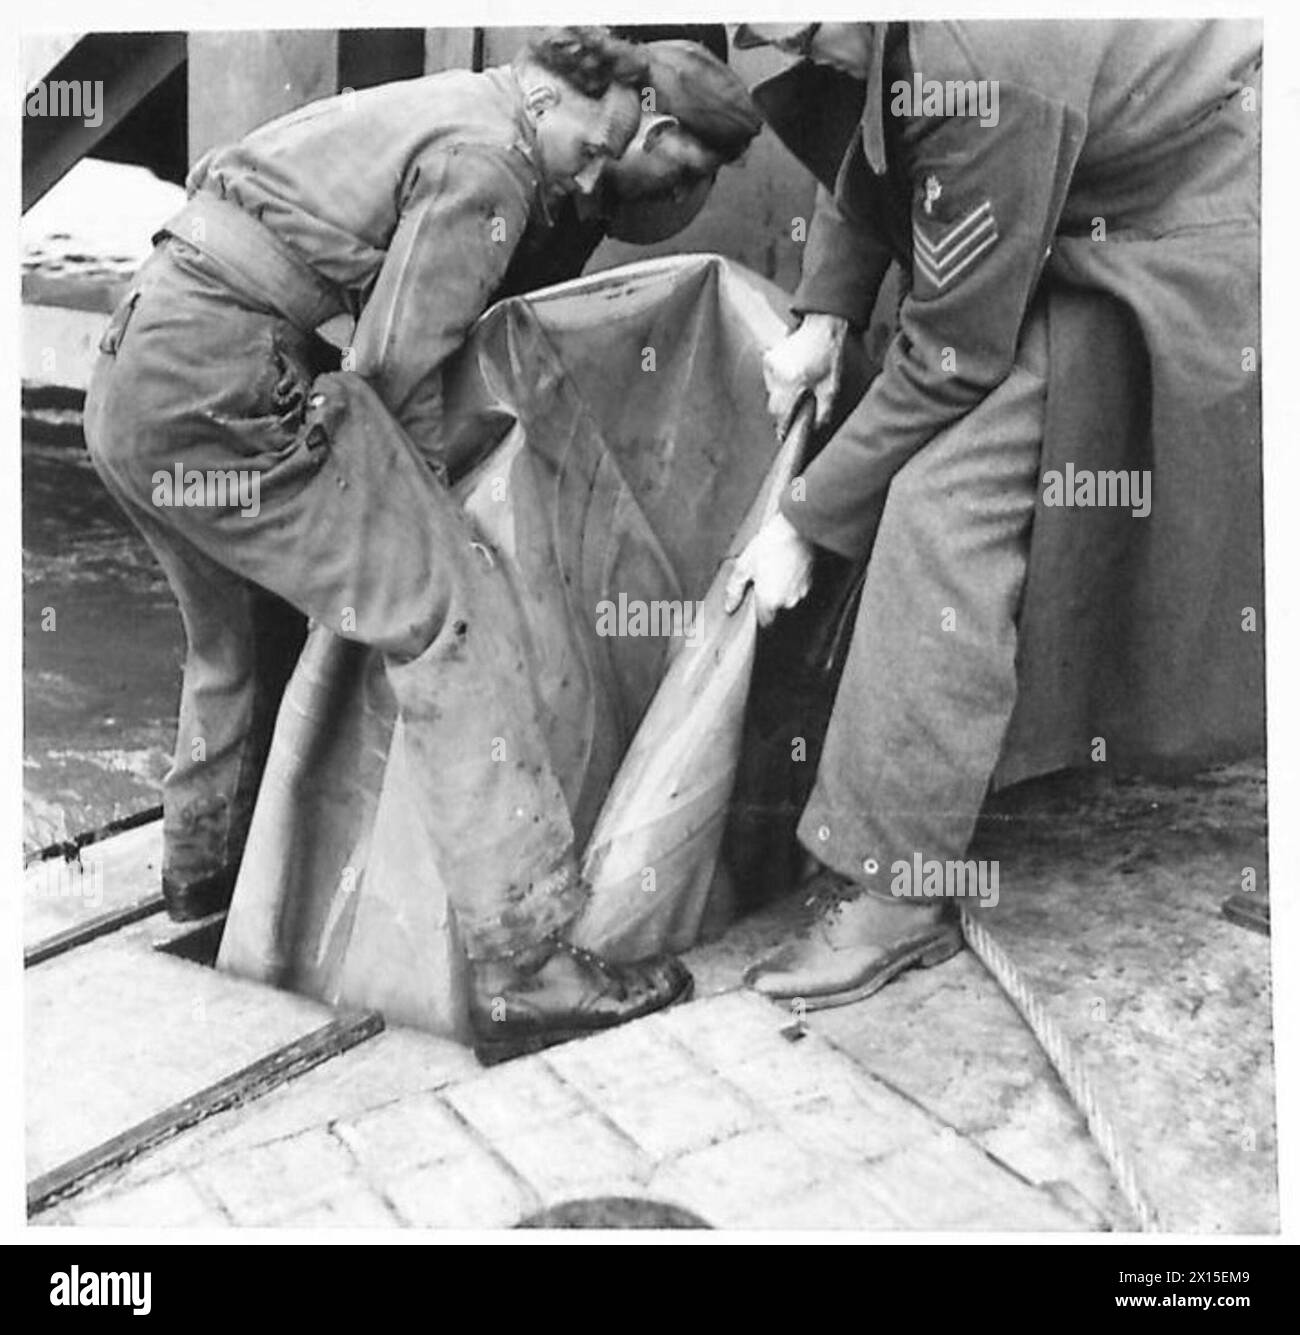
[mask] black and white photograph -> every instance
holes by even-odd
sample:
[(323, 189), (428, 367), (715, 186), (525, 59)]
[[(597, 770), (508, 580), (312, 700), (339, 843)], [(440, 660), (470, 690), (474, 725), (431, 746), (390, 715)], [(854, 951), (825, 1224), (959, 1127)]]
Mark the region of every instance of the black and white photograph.
[[(1295, 752), (1279, 628), (1299, 418), (1288, 349), (1274, 341), (1299, 295), (1269, 275), (1295, 229), (1268, 199), (1300, 132), (1294, 50), (1249, 10), (1004, 14), (837, 5), (819, 22), (788, 0), (755, 16), (683, 5), (361, 9), (98, 6), (93, 29), (21, 15), (16, 427), (12, 450), (14, 820), (21, 795), (22, 895), (10, 998), (14, 1232), (32, 1240), (343, 1239), (688, 1241), (718, 1231), (744, 1241), (1281, 1241), (1297, 1222), (1283, 1167), (1295, 1153), (1293, 986), (1279, 965), (1294, 952)], [(1249, 1266), (1225, 1253), (1204, 1273), (1117, 1267), (1093, 1297), (1110, 1306), (1250, 1307)], [(130, 1261), (101, 1272), (66, 1249), (47, 1303), (164, 1311)]]

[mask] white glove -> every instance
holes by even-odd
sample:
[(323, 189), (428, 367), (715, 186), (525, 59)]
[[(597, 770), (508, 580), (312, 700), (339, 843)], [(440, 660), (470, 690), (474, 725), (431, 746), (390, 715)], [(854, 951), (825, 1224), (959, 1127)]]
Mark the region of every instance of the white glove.
[(778, 512), (770, 518), (750, 541), (739, 557), (727, 585), (724, 606), (728, 614), (734, 613), (742, 604), (747, 586), (753, 584), (758, 622), (762, 626), (770, 625), (778, 610), (795, 606), (806, 596), (811, 584), (814, 547), (802, 538), (786, 518)]
[(807, 390), (814, 392), (817, 427), (825, 426), (840, 383), (848, 322), (840, 316), (813, 313), (806, 315), (797, 329), (766, 352), (763, 358), (763, 372), (768, 394), (768, 411), (777, 424), (781, 437), (787, 432), (800, 397)]

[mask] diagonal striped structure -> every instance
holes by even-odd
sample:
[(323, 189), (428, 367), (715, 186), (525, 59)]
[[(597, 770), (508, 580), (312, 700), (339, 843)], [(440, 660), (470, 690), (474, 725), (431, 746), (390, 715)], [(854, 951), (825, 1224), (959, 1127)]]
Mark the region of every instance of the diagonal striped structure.
[(915, 269), (937, 289), (942, 290), (994, 245), (999, 235), (990, 200), (985, 200), (954, 225), (936, 242), (927, 238), (917, 223), (913, 223), (913, 257)]

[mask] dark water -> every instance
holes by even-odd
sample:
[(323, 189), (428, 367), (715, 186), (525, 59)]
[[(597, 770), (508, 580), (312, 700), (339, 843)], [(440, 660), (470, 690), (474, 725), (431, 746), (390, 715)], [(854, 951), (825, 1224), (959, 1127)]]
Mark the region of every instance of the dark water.
[(151, 552), (105, 492), (83, 447), (79, 411), (49, 407), (25, 413), (22, 434), (24, 611), (24, 847), (39, 847), (157, 804), (173, 738), (183, 652), (183, 632), (174, 600)]

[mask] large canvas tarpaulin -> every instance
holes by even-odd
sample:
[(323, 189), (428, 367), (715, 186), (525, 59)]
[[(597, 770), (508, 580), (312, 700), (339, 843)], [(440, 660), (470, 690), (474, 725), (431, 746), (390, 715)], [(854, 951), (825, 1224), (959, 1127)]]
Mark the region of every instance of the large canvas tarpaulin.
[[(755, 638), (752, 610), (729, 620), (721, 609), (724, 561), (753, 530), (794, 468), (798, 438), (780, 450), (765, 412), (760, 354), (784, 332), (780, 293), (721, 259), (695, 257), (652, 262), (501, 304), (484, 316), (445, 378), (445, 465), (481, 538), (482, 560), (503, 566), (515, 595), (504, 640), (524, 645), (532, 696), (523, 702), (544, 742), (537, 787), (557, 787), (564, 804), (550, 838), (570, 839), (593, 891), (574, 938), (617, 958), (691, 944), (706, 912), (738, 753)], [(515, 762), (506, 737), (499, 755), (482, 750), (476, 728), (481, 687), (443, 659), (417, 659), (398, 670), (423, 678), (427, 705), (418, 721), (398, 715), (390, 672), (378, 653), (315, 627), (284, 700), (221, 950), (221, 967), (342, 1005), (379, 1007), (393, 1021), (449, 1033), (464, 1033), (464, 964), (446, 886), (465, 871), (464, 846), (496, 840), (502, 859), (513, 857), (510, 811), (498, 809), (498, 767)], [(675, 634), (637, 634), (636, 608), (681, 608)], [(441, 766), (449, 776), (432, 802), (430, 778)], [(633, 744), (643, 718), (655, 743)]]
[[(496, 640), (527, 645), (533, 749), (550, 795), (548, 840), (567, 843), (596, 888), (572, 934), (579, 943), (624, 958), (691, 944), (708, 921), (725, 919), (728, 868), (741, 898), (788, 888), (798, 864), (793, 828), (808, 791), (853, 610), (854, 571), (822, 553), (812, 597), (756, 642), (752, 614), (722, 618), (718, 582), (796, 458), (797, 442), (780, 451), (766, 417), (760, 353), (783, 332), (784, 296), (739, 267), (713, 257), (679, 257), (628, 267), (501, 304), (483, 317), (447, 378), (447, 469), (485, 537), (484, 556), (505, 563), (518, 615)], [(520, 863), (545, 841), (500, 808), (492, 760), (463, 746), (486, 685), (455, 678), (452, 664), (416, 661), (404, 667), (429, 703), (418, 721), (398, 719), (389, 673), (379, 655), (316, 627), (285, 697), (219, 959), (223, 967), (336, 1004), (377, 1006), (394, 1022), (464, 1034), (464, 957), (448, 898), (465, 846)], [(1185, 593), (1189, 578), (1224, 561), (1223, 496), (1240, 530), (1230, 555), (1258, 549), (1258, 472), (1229, 463), (1242, 424), (1216, 419), (1191, 433), (1197, 445), (1222, 427), (1220, 446), (1190, 460), (1177, 502), (1163, 519), (1164, 561), (1134, 580), (1131, 547), (1101, 539), (1095, 513), (1037, 505), (1022, 615), (1017, 702), (993, 787), (1083, 761), (1100, 733), (1118, 762), (1202, 764), (1259, 750), (1263, 671), (1251, 644), (1245, 670), (1226, 673), (1224, 653), (1170, 654), (1194, 636), (1201, 605)], [(1148, 463), (1153, 433), (1170, 449), (1201, 405), (1162, 381), (1180, 365), (1157, 335), (1173, 321), (1142, 327), (1104, 290), (1052, 289), (1045, 470), (1064, 457), (1113, 468)], [(663, 637), (596, 635), (596, 604), (628, 600), (703, 602), (696, 649)], [(1107, 610), (1141, 593), (1166, 611), (1135, 630)], [(1201, 708), (1180, 710), (1171, 682), (1194, 683)], [(790, 752), (794, 736), (808, 743), (798, 764)]]

